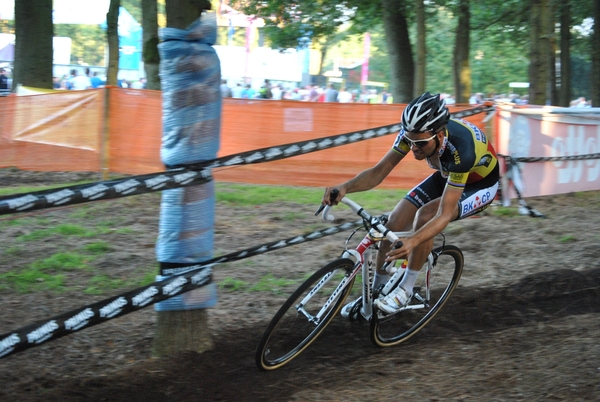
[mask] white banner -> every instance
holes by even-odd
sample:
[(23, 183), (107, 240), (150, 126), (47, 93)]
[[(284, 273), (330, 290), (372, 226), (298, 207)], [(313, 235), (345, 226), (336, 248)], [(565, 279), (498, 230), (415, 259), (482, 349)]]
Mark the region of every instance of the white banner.
[[(570, 157), (600, 153), (600, 108), (586, 108), (582, 109), (547, 107), (516, 108), (508, 106), (500, 106), (497, 115), (497, 153), (517, 158)], [(512, 171), (515, 184), (520, 183), (524, 187), (519, 189), (522, 196), (526, 197), (592, 190), (600, 190), (600, 159), (574, 160), (530, 162), (517, 162), (518, 169)], [(515, 177), (515, 171), (521, 173), (520, 177)]]

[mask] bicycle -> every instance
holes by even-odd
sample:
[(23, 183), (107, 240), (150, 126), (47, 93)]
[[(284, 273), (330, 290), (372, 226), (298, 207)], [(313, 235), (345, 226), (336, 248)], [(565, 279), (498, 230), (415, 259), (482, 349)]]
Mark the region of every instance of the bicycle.
[[(357, 248), (348, 248), (349, 241), (360, 228), (353, 231), (346, 241), (345, 248), (340, 257), (318, 270), (302, 283), (280, 308), (267, 327), (258, 344), (255, 355), (255, 362), (260, 369), (267, 371), (282, 367), (299, 355), (315, 340), (338, 313), (351, 292), (358, 272), (362, 272), (362, 300), (356, 303), (351, 313), (358, 317), (364, 316), (370, 323), (370, 338), (375, 345), (382, 347), (397, 345), (407, 340), (424, 327), (441, 309), (456, 287), (462, 273), (464, 260), (462, 252), (457, 246), (446, 245), (444, 235), (442, 245), (431, 251), (415, 285), (411, 301), (397, 313), (389, 316), (374, 308), (373, 301), (380, 293), (385, 295), (395, 288), (402, 277), (406, 265), (398, 261), (387, 263), (383, 267), (390, 272), (395, 272), (388, 282), (373, 291), (372, 285), (377, 249), (385, 238), (392, 242), (407, 234), (406, 232), (393, 232), (386, 228), (387, 216), (373, 217), (355, 202), (345, 197), (340, 201), (361, 216), (367, 233)], [(329, 206), (321, 206), (315, 215), (323, 211), (324, 220), (333, 221)]]

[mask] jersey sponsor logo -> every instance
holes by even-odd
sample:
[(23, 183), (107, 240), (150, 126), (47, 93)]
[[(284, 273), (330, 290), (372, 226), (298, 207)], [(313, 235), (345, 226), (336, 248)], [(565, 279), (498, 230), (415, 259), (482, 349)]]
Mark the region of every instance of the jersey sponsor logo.
[(465, 126), (471, 130), (475, 138), (479, 141), (485, 144), (487, 141), (485, 134), (476, 126), (470, 122), (465, 120), (461, 120), (461, 121)]
[(488, 154), (487, 154), (483, 156), (476, 165), (476, 166), (480, 166), (489, 167), (489, 166), (492, 161), (492, 156)]
[(447, 141), (445, 145), (448, 149), (453, 157), (455, 165), (459, 165), (461, 162), (459, 153), (457, 149), (451, 142)]
[(479, 195), (475, 196), (475, 199), (467, 203), (463, 204), (463, 209), (462, 214), (463, 216), (479, 208), (484, 204), (485, 204), (490, 201), (491, 194), (488, 190), (480, 197)]
[(454, 161), (455, 164), (458, 165), (461, 163), (460, 155), (459, 154), (457, 150), (454, 150), (454, 152), (452, 154)]
[(453, 183), (460, 184), (464, 184), (466, 181), (466, 177), (469, 175), (466, 173), (459, 173), (453, 172), (449, 174), (449, 181)]

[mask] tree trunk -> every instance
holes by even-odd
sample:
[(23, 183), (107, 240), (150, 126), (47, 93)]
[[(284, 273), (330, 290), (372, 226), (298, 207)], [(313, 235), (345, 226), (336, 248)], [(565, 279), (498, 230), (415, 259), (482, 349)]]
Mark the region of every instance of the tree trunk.
[(214, 343), (207, 328), (208, 318), (208, 312), (204, 309), (198, 309), (196, 310), (174, 311), (157, 312), (157, 330), (153, 345), (153, 355), (157, 357), (171, 355), (186, 350), (191, 350), (199, 353), (214, 348)]
[(424, 0), (416, 0), (417, 26), (417, 42), (415, 80), (415, 87), (414, 92), (417, 96), (425, 92), (426, 82), (426, 38), (425, 9)]
[(570, 49), (571, 35), (570, 31), (571, 27), (571, 4), (566, 0), (560, 7), (560, 85), (558, 105), (566, 107), (570, 105), (571, 97), (571, 82)]
[(395, 103), (408, 103), (414, 98), (414, 74), (415, 70), (409, 34), (404, 0), (382, 0), (382, 5), (383, 19), (390, 59), (391, 79), (391, 90)]
[(142, 17), (143, 39), (143, 59), (147, 82), (146, 89), (160, 90), (161, 88), (159, 73), (160, 56), (158, 50), (158, 42), (159, 44), (158, 33), (157, 0), (142, 0)]
[(468, 0), (460, 0), (458, 7), (458, 22), (456, 32), (453, 60), (453, 68), (456, 103), (468, 103), (470, 98), (472, 81), (469, 55), (470, 43), (470, 9)]
[(15, 2), (15, 45), (14, 58), (13, 89), (19, 84), (26, 86), (49, 89), (53, 88), (53, 33), (52, 10), (52, 0), (24, 0)]
[(211, 9), (211, 5), (209, 0), (167, 0), (165, 10), (166, 10), (167, 26), (175, 28), (184, 29), (186, 28), (200, 16), (203, 11)]
[(108, 53), (108, 59), (107, 78), (106, 85), (117, 85), (119, 66), (119, 48), (118, 25), (119, 12), (120, 4), (120, 0), (111, 0), (107, 14), (107, 31)]
[[(163, 311), (157, 312), (157, 330), (153, 346), (153, 356), (160, 357), (183, 351), (195, 351), (199, 353), (213, 348), (214, 344), (210, 335), (208, 324), (208, 312), (204, 309), (192, 309), (179, 311)], [(166, 0), (167, 26), (173, 28), (184, 29), (199, 18), (204, 10), (210, 9), (210, 3), (200, 0)], [(186, 188), (186, 194), (193, 192), (193, 188)]]
[(596, 107), (600, 107), (600, 52), (597, 50), (600, 49), (600, 0), (593, 0), (594, 31), (590, 39), (592, 43), (591, 49), (593, 49), (591, 53), (592, 66), (591, 75), (591, 98), (592, 106)]
[(551, 29), (551, 16), (549, 0), (532, 0), (530, 23), (531, 28), (530, 39), (530, 54), (529, 79), (530, 83), (529, 92), (529, 103), (536, 105), (544, 105), (551, 100), (548, 82), (551, 78), (551, 68), (550, 63), (552, 59), (550, 35)]

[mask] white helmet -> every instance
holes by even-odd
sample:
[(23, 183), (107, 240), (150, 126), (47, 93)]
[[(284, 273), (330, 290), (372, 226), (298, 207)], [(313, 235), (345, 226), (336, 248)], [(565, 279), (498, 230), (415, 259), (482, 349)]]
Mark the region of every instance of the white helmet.
[(449, 111), (445, 104), (444, 100), (440, 98), (440, 94), (432, 95), (427, 92), (410, 102), (408, 106), (404, 109), (402, 116), (402, 125), (405, 131), (412, 132), (425, 132), (430, 131), (437, 132), (440, 128), (448, 123), (450, 116)]

